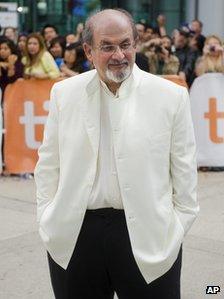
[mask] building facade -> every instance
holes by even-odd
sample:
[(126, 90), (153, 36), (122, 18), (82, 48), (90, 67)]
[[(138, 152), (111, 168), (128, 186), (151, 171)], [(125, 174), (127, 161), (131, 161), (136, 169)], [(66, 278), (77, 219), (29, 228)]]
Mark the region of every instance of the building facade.
[(165, 14), (167, 19), (167, 29), (170, 34), (172, 29), (178, 27), (180, 23), (185, 20), (185, 0), (39, 0), (35, 1), (31, 0), (20, 0), (14, 1), (3, 1), (10, 3), (14, 2), (17, 3), (18, 15), (18, 23), (19, 31), (38, 31), (46, 24), (50, 23), (58, 27), (61, 34), (69, 33), (74, 31), (77, 23), (84, 21), (89, 14), (101, 8), (113, 8), (117, 7), (125, 9), (129, 11), (136, 21), (144, 21), (153, 25), (155, 25), (156, 16), (160, 13)]
[(189, 0), (187, 1), (186, 2), (186, 20), (189, 21), (195, 18), (197, 18), (202, 21), (203, 25), (203, 34), (206, 35), (215, 34), (224, 39), (224, 0)]
[[(28, 32), (40, 30), (45, 24), (54, 24), (59, 30), (60, 34), (74, 32), (77, 24), (84, 21), (89, 14), (102, 8), (113, 8), (117, 7), (126, 9), (130, 12), (136, 21), (143, 21), (155, 25), (156, 16), (161, 13), (165, 15), (167, 20), (167, 30), (170, 35), (174, 28), (178, 28), (184, 22), (189, 22), (193, 19), (198, 18), (204, 23), (204, 35), (215, 33), (224, 38), (224, 0), (137, 0), (34, 0), (6, 0), (0, 2), (0, 12), (1, 10), (1, 3), (17, 3), (17, 14), (19, 31), (26, 31)], [(1, 14), (0, 16), (0, 26), (1, 24)]]

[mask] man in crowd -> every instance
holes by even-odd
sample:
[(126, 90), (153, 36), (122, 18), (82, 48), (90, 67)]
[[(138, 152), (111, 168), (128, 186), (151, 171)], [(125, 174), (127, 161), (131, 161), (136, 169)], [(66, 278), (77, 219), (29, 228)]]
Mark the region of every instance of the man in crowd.
[(149, 71), (149, 67), (148, 58), (144, 55), (146, 54), (142, 53), (142, 49), (144, 48), (144, 40), (146, 25), (140, 22), (135, 24), (138, 35), (138, 41), (136, 45), (136, 59), (135, 61), (138, 67), (143, 70), (147, 72)]
[(145, 25), (145, 29), (144, 38), (143, 36), (144, 42), (145, 42), (149, 41), (153, 36), (154, 30), (153, 26), (149, 25), (151, 24), (147, 24)]
[(48, 252), (49, 263), (52, 283), (56, 298), (99, 299), (112, 299), (115, 291), (119, 298), (130, 299), (143, 298), (180, 299), (181, 245), (184, 237), (198, 213), (198, 205), (196, 199), (196, 179), (195, 144), (189, 106), (189, 99), (186, 89), (159, 77), (143, 72), (134, 64), (137, 39), (136, 27), (130, 15), (126, 11), (107, 9), (93, 15), (87, 20), (83, 34), (83, 47), (88, 58), (96, 69), (57, 83), (51, 93), (50, 109), (42, 146), (39, 151), (39, 159), (35, 172), (37, 192), (39, 231)]
[(192, 75), (194, 71), (195, 63), (198, 56), (197, 52), (193, 50), (189, 47), (189, 33), (184, 31), (180, 31), (175, 37), (174, 42), (175, 49), (175, 53), (174, 53), (178, 58), (180, 63), (179, 72), (179, 76), (189, 84), (193, 82), (191, 82)]
[(48, 49), (49, 47), (51, 42), (53, 38), (54, 38), (58, 36), (58, 32), (57, 28), (53, 25), (49, 24), (47, 24), (43, 27), (42, 31), (42, 35), (45, 41), (45, 43), (47, 47)]
[(199, 20), (196, 19), (192, 20), (192, 21), (190, 25), (190, 29), (194, 32), (194, 35), (198, 37), (198, 36), (202, 37), (200, 38), (203, 39), (203, 41), (205, 41), (205, 37), (206, 36), (202, 35), (203, 23)]
[(195, 50), (198, 50), (200, 55), (202, 54), (202, 49), (203, 49), (206, 38), (202, 33), (203, 25), (204, 24), (200, 21), (196, 19), (192, 21), (190, 25), (190, 29), (192, 30), (193, 34), (191, 40), (193, 40), (193, 43), (197, 45), (197, 49)]
[(142, 43), (144, 40), (144, 36), (146, 27), (145, 24), (138, 22), (140, 23), (136, 23), (136, 30), (137, 28), (139, 42)]
[(165, 15), (161, 14), (160, 13), (157, 17), (156, 22), (157, 24), (155, 28), (157, 32), (158, 32), (160, 36), (164, 36), (167, 35), (166, 30), (166, 19)]

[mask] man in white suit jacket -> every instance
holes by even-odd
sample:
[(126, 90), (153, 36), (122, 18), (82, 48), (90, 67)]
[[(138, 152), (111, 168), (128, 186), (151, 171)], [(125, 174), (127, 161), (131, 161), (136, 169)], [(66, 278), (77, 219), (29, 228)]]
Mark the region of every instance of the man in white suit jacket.
[(193, 222), (199, 209), (196, 199), (196, 186), (197, 176), (195, 156), (195, 143), (189, 105), (188, 93), (186, 89), (166, 80), (142, 71), (134, 64), (137, 35), (134, 23), (130, 15), (124, 11), (107, 9), (92, 16), (87, 20), (83, 36), (83, 47), (88, 58), (94, 65), (95, 69), (55, 84), (51, 91), (50, 110), (45, 130), (43, 143), (39, 151), (39, 159), (35, 171), (37, 194), (39, 231), (48, 253), (51, 278), (56, 298), (110, 299), (116, 291), (119, 298), (132, 299), (156, 298), (165, 299), (180, 299), (181, 246), (183, 239)]

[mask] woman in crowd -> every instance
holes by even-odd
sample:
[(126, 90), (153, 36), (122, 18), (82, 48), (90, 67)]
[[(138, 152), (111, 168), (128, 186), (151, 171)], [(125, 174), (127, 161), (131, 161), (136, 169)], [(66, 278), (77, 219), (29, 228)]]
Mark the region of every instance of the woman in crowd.
[(12, 40), (5, 38), (0, 41), (0, 87), (3, 93), (8, 83), (12, 83), (18, 79), (19, 78), (23, 77), (23, 64), (21, 63), (20, 56), (19, 56), (17, 48)]
[(205, 73), (215, 72), (218, 73), (224, 73), (224, 50), (223, 48), (221, 39), (217, 36), (215, 35), (211, 35), (206, 38), (205, 43), (203, 50), (203, 55), (199, 58), (198, 59), (196, 63), (195, 70), (196, 75), (199, 76)]
[(53, 57), (59, 69), (63, 61), (63, 59), (66, 43), (64, 38), (60, 36), (61, 37), (56, 37), (51, 40), (49, 48), (49, 51)]
[(84, 27), (83, 23), (78, 23), (78, 24), (76, 28), (76, 32), (75, 33), (71, 33), (67, 34), (65, 38), (66, 38), (66, 46), (67, 46), (74, 43), (79, 42), (81, 39), (81, 35), (84, 28)]
[(81, 40), (81, 36), (84, 28), (84, 24), (82, 23), (78, 23), (76, 28), (76, 32), (75, 37), (76, 35), (76, 41), (80, 41)]
[(86, 71), (89, 70), (89, 66), (82, 48), (80, 42), (76, 42), (66, 47), (64, 55), (64, 64), (62, 64), (60, 68), (61, 70), (61, 76), (64, 77), (70, 77)]
[(19, 50), (22, 57), (25, 55), (26, 42), (27, 38), (27, 33), (23, 32), (21, 34), (20, 32), (17, 43), (18, 50)]
[(17, 33), (16, 28), (12, 27), (13, 26), (9, 26), (5, 28), (4, 27), (3, 36), (4, 36), (15, 43), (16, 43), (17, 37)]
[(52, 79), (56, 78), (60, 76), (60, 73), (52, 55), (46, 50), (45, 46), (44, 41), (41, 35), (37, 33), (33, 33), (28, 36), (26, 43), (25, 53), (26, 53), (22, 60), (23, 64), (25, 65), (24, 76), (26, 78), (48, 79), (46, 78)]

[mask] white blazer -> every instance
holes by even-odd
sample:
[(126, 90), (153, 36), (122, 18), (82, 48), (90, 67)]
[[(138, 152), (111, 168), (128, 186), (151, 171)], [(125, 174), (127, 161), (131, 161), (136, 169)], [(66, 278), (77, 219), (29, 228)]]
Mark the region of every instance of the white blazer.
[[(166, 80), (142, 71), (135, 65), (133, 71), (133, 86), (121, 94), (120, 99), (126, 101), (125, 117), (118, 121), (116, 128), (112, 131), (117, 171), (129, 234), (134, 257), (139, 268), (147, 283), (151, 282), (169, 270), (177, 257), (184, 236), (192, 224), (199, 210), (198, 204), (196, 200), (196, 187), (197, 177), (195, 153), (195, 143), (191, 118), (188, 93), (186, 89)], [(93, 70), (57, 83), (52, 87), (49, 114), (45, 129), (43, 143), (39, 150), (39, 159), (35, 171), (35, 177), (37, 188), (37, 209), (39, 225), (39, 232), (46, 248), (56, 263), (66, 269), (72, 255), (81, 227), (96, 174), (99, 143), (100, 119), (100, 83), (97, 71)]]

